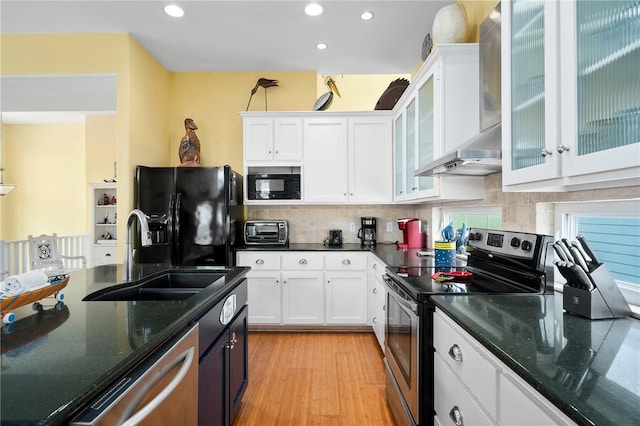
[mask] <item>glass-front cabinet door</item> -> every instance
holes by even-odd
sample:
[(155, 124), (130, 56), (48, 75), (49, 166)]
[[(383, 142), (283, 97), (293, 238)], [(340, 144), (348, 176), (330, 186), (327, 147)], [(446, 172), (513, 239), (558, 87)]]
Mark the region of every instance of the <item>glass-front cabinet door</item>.
[(563, 90), (566, 84), (567, 99), (563, 99), (563, 107), (572, 112), (572, 119), (563, 130), (562, 138), (575, 147), (563, 171), (569, 175), (604, 172), (613, 168), (638, 167), (640, 160), (640, 1), (581, 0), (560, 5), (562, 16), (572, 16), (571, 32), (561, 33), (563, 49), (576, 52), (561, 63), (562, 68), (571, 71), (561, 79)]
[(393, 123), (394, 157), (394, 190), (395, 198), (398, 199), (406, 196), (404, 173), (405, 169), (404, 146), (404, 114), (401, 113), (395, 118)]
[(417, 183), (417, 179), (414, 175), (417, 163), (416, 156), (416, 143), (417, 139), (416, 124), (416, 101), (414, 98), (407, 106), (405, 114), (406, 125), (405, 129), (406, 133), (406, 161), (405, 165), (406, 169), (405, 174), (407, 194), (413, 194), (418, 190)]
[[(418, 131), (417, 157), (418, 163), (416, 169), (420, 168), (428, 164), (434, 160), (435, 136), (434, 103), (434, 77), (432, 74), (423, 85), (418, 89), (418, 105), (417, 109)], [(434, 177), (430, 176), (419, 176), (417, 185), (420, 192), (434, 189)]]

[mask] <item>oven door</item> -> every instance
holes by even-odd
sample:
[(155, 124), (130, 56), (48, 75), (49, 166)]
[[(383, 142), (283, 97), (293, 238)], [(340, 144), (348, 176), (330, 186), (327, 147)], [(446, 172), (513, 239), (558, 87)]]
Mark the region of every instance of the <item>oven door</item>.
[[(419, 371), (420, 347), (419, 343), (420, 329), (418, 310), (418, 304), (402, 291), (389, 277), (385, 275), (385, 282), (387, 289), (385, 344), (385, 357), (393, 379), (392, 383), (387, 382), (387, 395), (393, 397), (396, 387), (400, 392), (400, 396), (404, 410), (409, 410), (411, 417), (409, 424), (419, 424)], [(394, 416), (397, 420), (409, 414), (394, 412)], [(392, 410), (397, 404), (390, 403)]]

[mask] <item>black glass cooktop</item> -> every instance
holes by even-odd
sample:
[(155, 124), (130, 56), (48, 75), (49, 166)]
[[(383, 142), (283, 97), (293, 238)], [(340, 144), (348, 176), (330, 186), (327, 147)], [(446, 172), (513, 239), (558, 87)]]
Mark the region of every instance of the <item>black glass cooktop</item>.
[[(467, 272), (465, 267), (446, 268), (428, 267), (387, 267), (386, 272), (397, 284), (413, 298), (419, 301), (427, 300), (429, 295), (440, 294), (491, 294), (502, 293), (506, 294), (523, 293), (531, 293), (531, 289), (526, 289), (515, 284), (506, 283), (494, 278), (476, 273), (466, 276), (460, 273)], [(432, 278), (438, 271), (441, 280)]]

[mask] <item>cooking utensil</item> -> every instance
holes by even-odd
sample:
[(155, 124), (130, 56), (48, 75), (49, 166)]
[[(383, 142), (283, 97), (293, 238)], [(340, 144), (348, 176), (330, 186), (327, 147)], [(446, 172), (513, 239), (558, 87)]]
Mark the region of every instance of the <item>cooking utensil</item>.
[(456, 233), (452, 223), (450, 223), (445, 227), (443, 228), (442, 233), (443, 239), (446, 241), (452, 241), (455, 237)]
[(562, 241), (558, 240), (554, 244), (564, 253), (565, 261), (572, 262), (574, 261), (573, 257), (570, 252), (568, 248)]
[(582, 288), (590, 291), (595, 287), (594, 283), (590, 277), (582, 268), (575, 264), (574, 263), (570, 269), (575, 275), (577, 281)]
[(570, 249), (576, 262), (575, 263), (579, 265), (586, 273), (590, 273), (590, 268), (589, 268), (585, 259), (577, 248), (571, 245)]
[(588, 264), (592, 261), (592, 260), (584, 250), (580, 243), (576, 241), (571, 241), (571, 246), (574, 247), (580, 252), (582, 256)]
[(601, 265), (603, 263), (598, 260), (589, 243), (586, 238), (582, 235), (578, 235), (576, 238), (588, 256), (591, 260), (591, 264), (593, 265), (594, 269)]
[(561, 246), (565, 251), (567, 255), (568, 261), (575, 263), (575, 259), (574, 259), (570, 249), (571, 245), (570, 244), (566, 238), (562, 238), (560, 241)]
[(568, 259), (563, 249), (558, 242), (554, 242), (552, 246), (558, 257), (561, 261), (567, 261)]
[(564, 261), (557, 261), (553, 263), (556, 265), (556, 266), (561, 275), (569, 282), (572, 278), (566, 267), (564, 265)]

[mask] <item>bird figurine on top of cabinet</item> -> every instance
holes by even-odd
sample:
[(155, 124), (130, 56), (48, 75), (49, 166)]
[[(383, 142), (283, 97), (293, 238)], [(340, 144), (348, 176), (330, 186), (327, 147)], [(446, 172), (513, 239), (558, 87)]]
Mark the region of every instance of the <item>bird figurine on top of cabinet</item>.
[(180, 166), (191, 167), (200, 167), (200, 142), (195, 132), (198, 128), (195, 122), (191, 118), (187, 118), (184, 120), (185, 134), (180, 143), (178, 152), (180, 161)]
[(334, 93), (340, 97), (341, 96), (335, 82), (332, 77), (329, 76), (324, 79), (324, 83), (328, 86), (330, 90), (319, 97), (315, 103), (313, 107), (313, 111), (323, 111), (327, 109), (331, 106), (333, 99)]
[(259, 78), (254, 87), (251, 91), (250, 97), (247, 106), (246, 111), (248, 111), (253, 95), (255, 95), (259, 87), (263, 87), (265, 90), (265, 111), (267, 111), (267, 88), (272, 87), (278, 86), (279, 81), (274, 79)]

